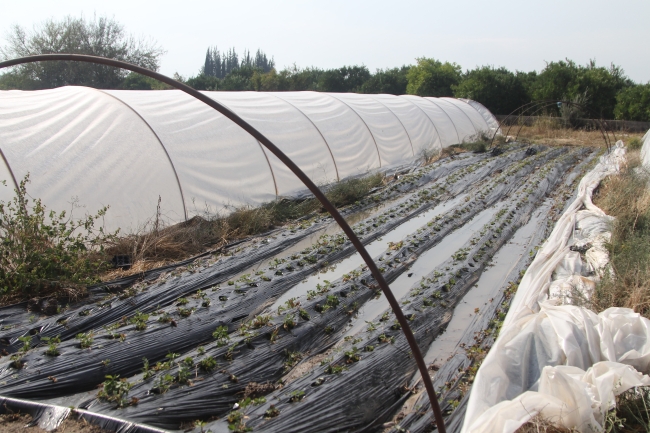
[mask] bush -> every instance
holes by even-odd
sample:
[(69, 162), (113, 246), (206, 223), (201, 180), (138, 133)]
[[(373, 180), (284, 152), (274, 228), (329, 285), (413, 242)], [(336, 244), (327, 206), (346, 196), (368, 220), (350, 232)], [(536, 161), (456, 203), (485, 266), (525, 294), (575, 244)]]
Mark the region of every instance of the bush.
[(2, 252), (0, 256), (0, 294), (4, 302), (36, 296), (65, 294), (73, 297), (82, 294), (86, 285), (97, 281), (97, 274), (107, 268), (108, 263), (103, 253), (105, 245), (114, 239), (116, 234), (106, 234), (102, 228), (94, 229), (96, 221), (104, 216), (109, 207), (101, 208), (95, 216), (87, 215), (81, 219), (74, 219), (64, 211), (58, 214), (53, 211), (48, 212), (40, 199), (32, 199), (27, 192), (27, 185), (30, 179), (28, 174), (20, 183), (14, 198), (7, 202), (0, 201), (0, 241), (2, 245)]
[(490, 111), (496, 114), (508, 114), (529, 101), (530, 99), (521, 76), (513, 73), (502, 67), (497, 69), (489, 66), (484, 66), (470, 71), (463, 75), (461, 82), (457, 86), (453, 86), (455, 97), (472, 99), (481, 103), (487, 107)]
[(627, 88), (617, 94), (616, 105), (614, 111), (616, 119), (620, 119), (634, 121), (650, 121), (650, 83), (643, 85), (638, 85)]
[(451, 63), (447, 62), (443, 63), (437, 60), (428, 58), (417, 58), (418, 64), (410, 68), (407, 75), (408, 79), (407, 93), (422, 96), (432, 96), (436, 97), (453, 96), (453, 92), (452, 88), (460, 83), (461, 79), (461, 67), (455, 63)]

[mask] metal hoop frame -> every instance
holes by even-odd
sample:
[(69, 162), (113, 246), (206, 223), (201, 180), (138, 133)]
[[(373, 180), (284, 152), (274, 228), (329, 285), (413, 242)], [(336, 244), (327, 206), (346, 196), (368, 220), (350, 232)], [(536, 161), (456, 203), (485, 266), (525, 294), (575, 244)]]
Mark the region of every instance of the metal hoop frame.
[(44, 61), (74, 61), (106, 65), (129, 70), (158, 80), (184, 92), (204, 103), (224, 115), (256, 139), (283, 162), (303, 183), (314, 195), (339, 225), (361, 256), (387, 299), (396, 317), (407, 340), (423, 380), (432, 407), (437, 428), (439, 432), (446, 433), (442, 414), (435, 391), (424, 360), (408, 322), (388, 284), (362, 243), (345, 220), (323, 193), (295, 163), (265, 136), (242, 118), (221, 104), (187, 85), (161, 74), (142, 67), (125, 62), (101, 57), (75, 54), (46, 54), (19, 58), (0, 62), (0, 69), (25, 64)]

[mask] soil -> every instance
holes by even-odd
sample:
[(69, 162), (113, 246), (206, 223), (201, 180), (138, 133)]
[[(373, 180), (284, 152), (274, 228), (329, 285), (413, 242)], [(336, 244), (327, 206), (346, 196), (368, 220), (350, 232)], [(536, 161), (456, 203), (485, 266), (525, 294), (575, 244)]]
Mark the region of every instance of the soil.
[[(26, 427), (32, 420), (31, 415), (25, 414), (5, 414), (0, 416), (0, 432), (7, 433), (41, 433), (47, 431), (37, 426)], [(80, 420), (68, 418), (63, 421), (59, 427), (51, 432), (56, 433), (110, 433), (106, 430), (102, 429), (97, 426), (88, 423), (84, 420)]]

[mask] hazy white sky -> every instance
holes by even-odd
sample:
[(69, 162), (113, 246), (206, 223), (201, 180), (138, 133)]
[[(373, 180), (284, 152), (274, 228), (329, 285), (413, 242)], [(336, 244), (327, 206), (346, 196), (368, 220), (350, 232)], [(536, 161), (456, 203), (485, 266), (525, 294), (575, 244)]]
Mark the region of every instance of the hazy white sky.
[(338, 0), (318, 1), (280, 0), (212, 1), (64, 0), (4, 0), (0, 17), (0, 41), (4, 38), (11, 24), (19, 24), (28, 29), (50, 17), (59, 18), (68, 15), (91, 17), (95, 14), (113, 17), (123, 24), (130, 33), (155, 39), (167, 52), (162, 59), (161, 72), (170, 75), (177, 72), (186, 77), (197, 73), (202, 64), (208, 46), (216, 45), (223, 50), (234, 46), (240, 54), (246, 47), (254, 52), (258, 48), (273, 56), (279, 69), (292, 64), (327, 68), (364, 63), (371, 70), (414, 63), (416, 57), (429, 57), (459, 63), (465, 70), (480, 65), (504, 66), (511, 70), (541, 70), (547, 61), (569, 58), (581, 64), (595, 58), (597, 64), (607, 66), (611, 63), (621, 66), (633, 81), (647, 83), (650, 78), (650, 0), (621, 0), (465, 1), (459, 0), (433, 1)]

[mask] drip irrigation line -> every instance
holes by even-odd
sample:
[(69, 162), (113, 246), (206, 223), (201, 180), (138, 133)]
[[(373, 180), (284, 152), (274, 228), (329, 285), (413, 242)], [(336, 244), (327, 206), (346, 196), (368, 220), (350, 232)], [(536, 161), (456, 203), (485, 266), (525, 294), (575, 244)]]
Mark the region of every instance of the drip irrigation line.
[(219, 103), (189, 86), (154, 71), (122, 61), (93, 56), (74, 54), (45, 54), (19, 58), (0, 62), (0, 69), (30, 63), (45, 61), (75, 61), (105, 65), (129, 70), (158, 80), (182, 91), (204, 103), (224, 115), (256, 139), (279, 158), (308, 188), (337, 222), (361, 256), (386, 297), (396, 317), (407, 340), (424, 382), (431, 404), (438, 430), (442, 433), (446, 433), (443, 417), (427, 367), (409, 324), (389, 286), (364, 246), (339, 212), (306, 174), (285, 154), (264, 135), (242, 118)]

